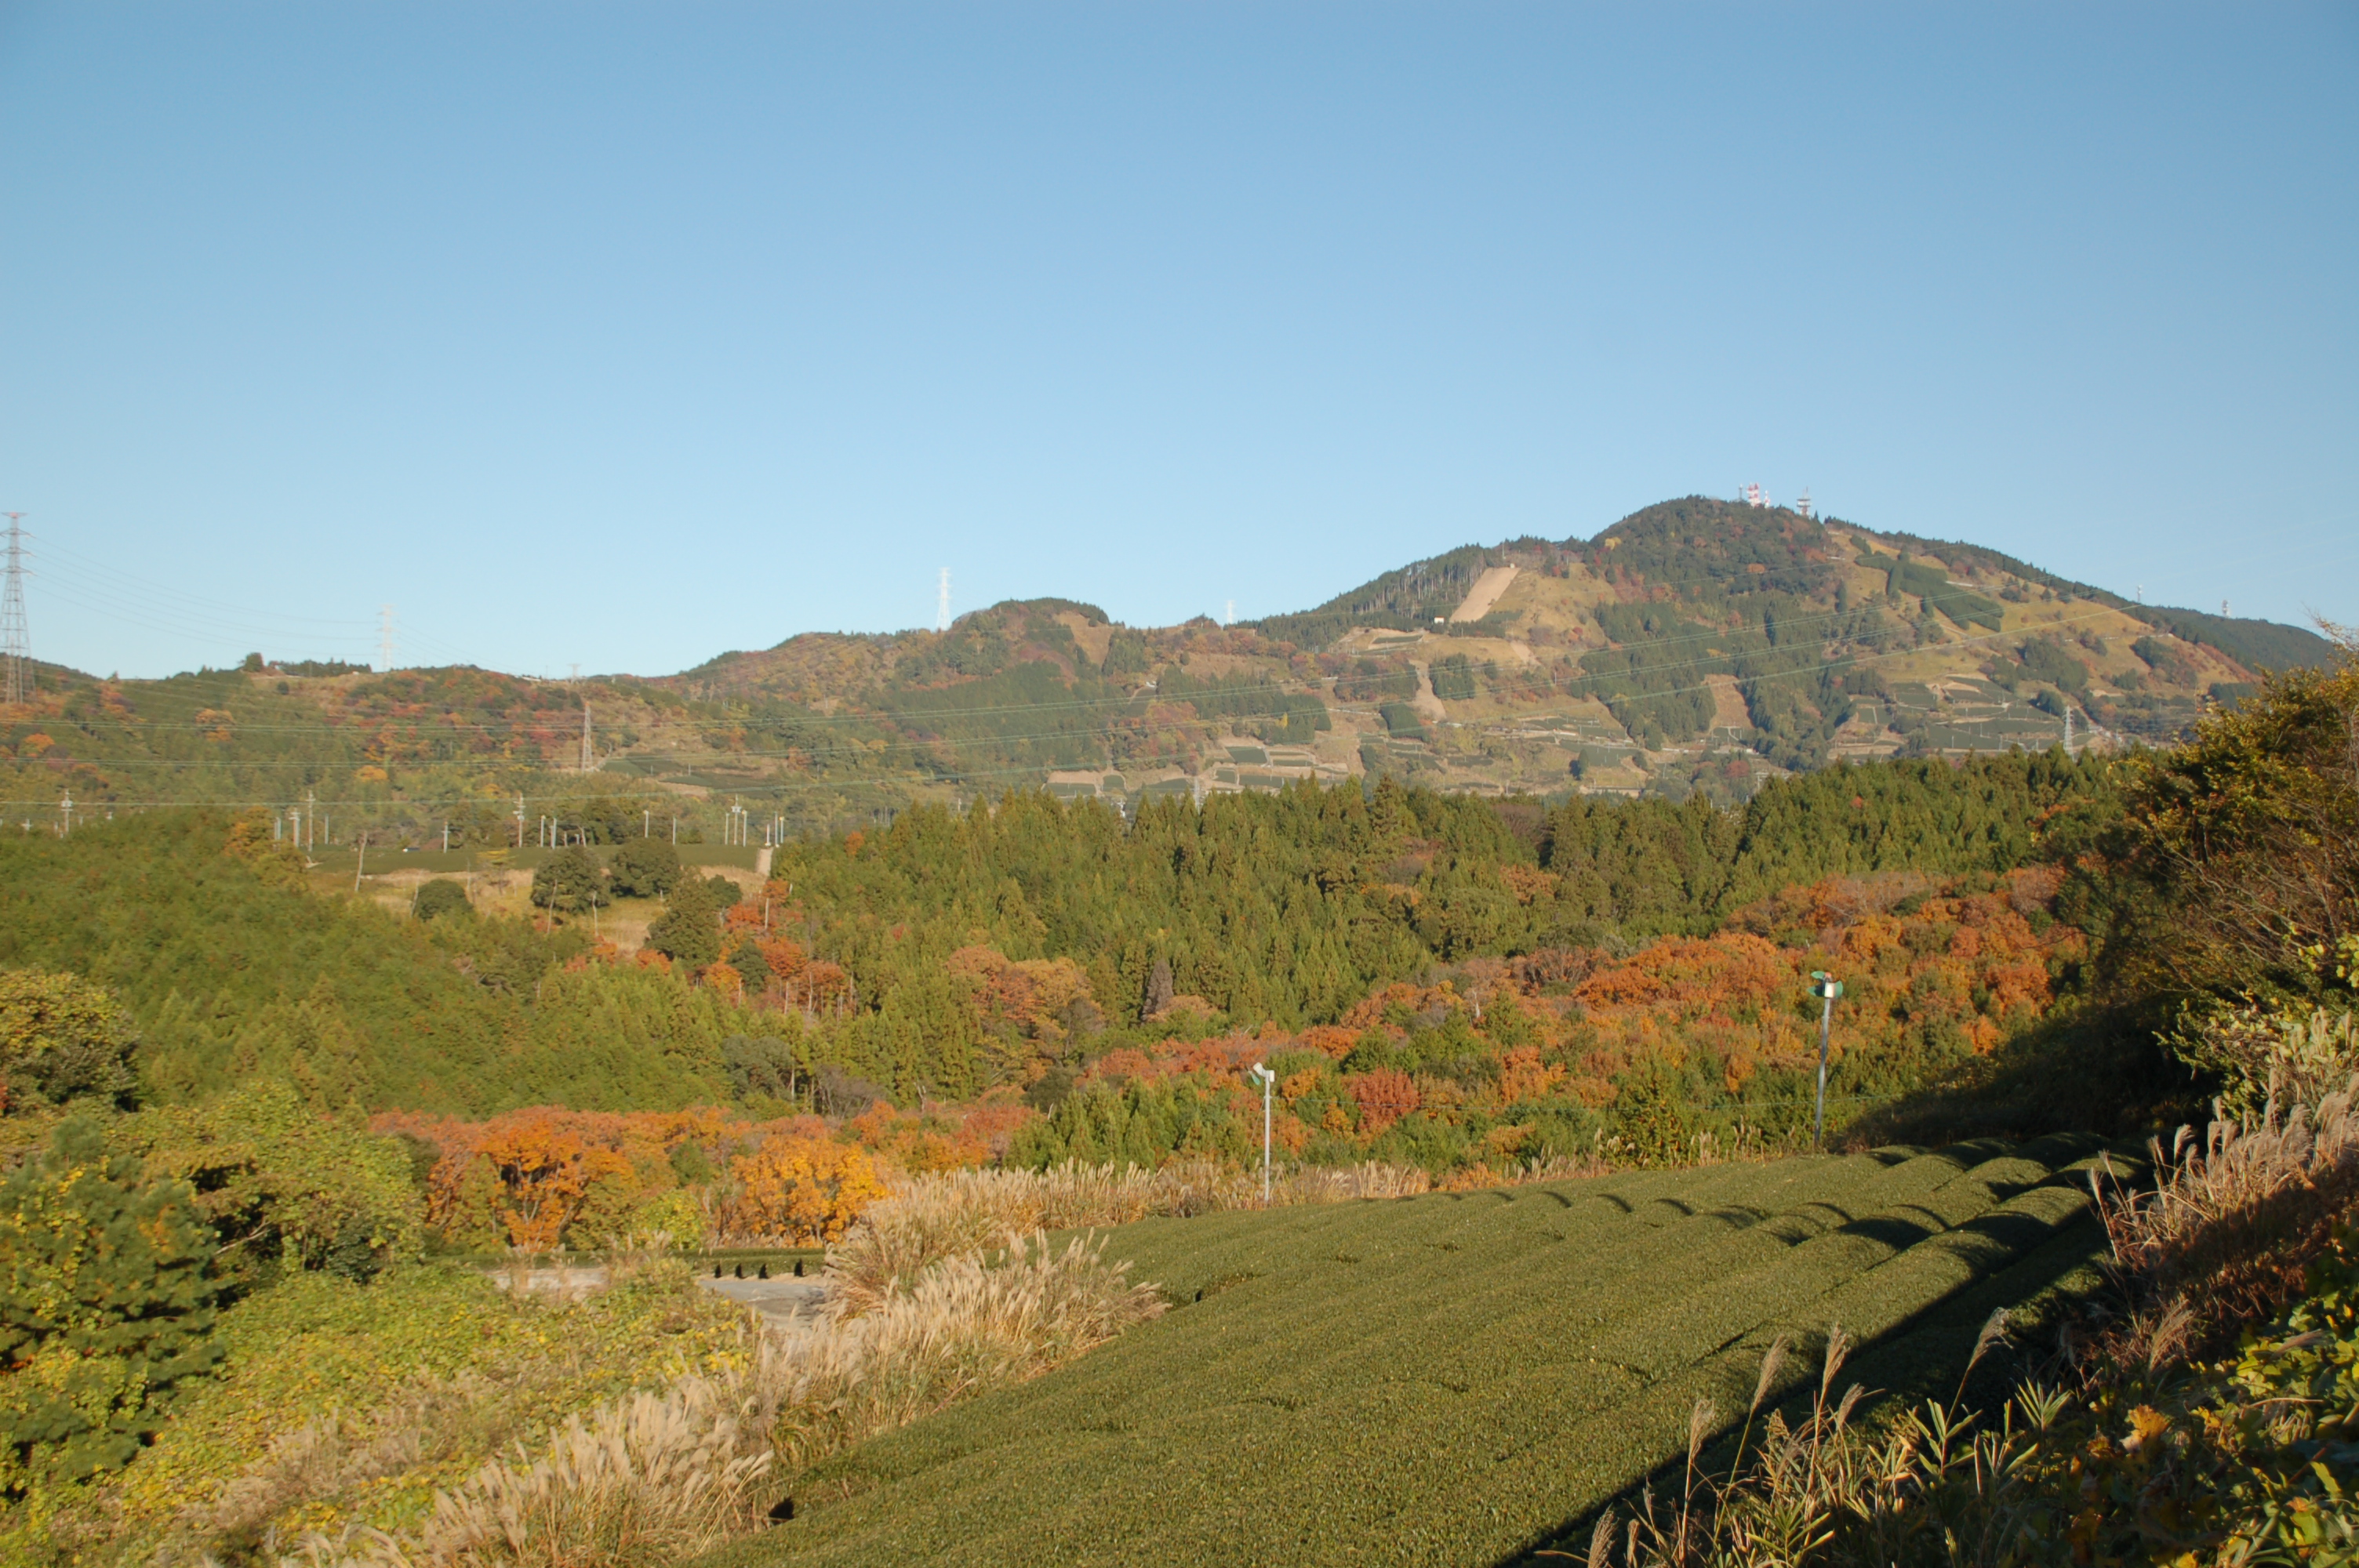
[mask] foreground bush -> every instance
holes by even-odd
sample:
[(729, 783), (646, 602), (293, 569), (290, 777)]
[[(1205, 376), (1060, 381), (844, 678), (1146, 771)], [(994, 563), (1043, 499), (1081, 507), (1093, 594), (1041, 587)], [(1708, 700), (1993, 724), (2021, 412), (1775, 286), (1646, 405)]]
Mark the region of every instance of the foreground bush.
[(210, 1341), (223, 1355), (213, 1375), (184, 1383), (166, 1422), (136, 1464), (92, 1485), (38, 1488), (23, 1507), (0, 1518), (0, 1563), (197, 1564), (269, 1561), (269, 1548), (311, 1532), (361, 1542), (371, 1530), (408, 1530), (426, 1514), (435, 1491), (458, 1486), (494, 1455), (548, 1444), (572, 1414), (751, 1357), (740, 1311), (693, 1285), (684, 1266), (663, 1263), (575, 1303), (509, 1295), (474, 1270), (396, 1265), (364, 1286), (329, 1270), (291, 1272), (222, 1312)]
[(0, 1491), (14, 1497), (43, 1479), (76, 1480), (125, 1465), (155, 1432), (178, 1385), (213, 1366), (221, 1352), (209, 1339), (218, 1288), (205, 1272), (210, 1238), (185, 1184), (143, 1182), (136, 1158), (110, 1154), (95, 1124), (79, 1119), (58, 1128), (50, 1152), (20, 1166), (0, 1186)]

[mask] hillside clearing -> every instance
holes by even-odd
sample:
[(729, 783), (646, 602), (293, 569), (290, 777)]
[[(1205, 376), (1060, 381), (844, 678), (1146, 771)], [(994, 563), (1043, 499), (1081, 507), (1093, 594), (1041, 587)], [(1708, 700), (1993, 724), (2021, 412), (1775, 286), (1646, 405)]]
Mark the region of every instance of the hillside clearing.
[[(2091, 1264), (2104, 1245), (2072, 1165), (2097, 1153), (2095, 1140), (2058, 1138), (2014, 1149), (1985, 1143), (1659, 1173), (1308, 1209), (1145, 1221), (1112, 1231), (1107, 1251), (1163, 1289), (1177, 1309), (1069, 1368), (875, 1440), (793, 1482), (796, 1519), (709, 1561), (712, 1568), (889, 1562), (1023, 1563), (1495, 1563), (1545, 1542), (1681, 1451), (1696, 1399), (1741, 1413), (1766, 1348), (1782, 1334), (1808, 1351), (1837, 1321), (1864, 1344), (1853, 1365), (1871, 1387), (1913, 1391), (1954, 1376), (1983, 1314), (2035, 1298)], [(1788, 1361), (1789, 1387), (1810, 1372), (1803, 1354)]]

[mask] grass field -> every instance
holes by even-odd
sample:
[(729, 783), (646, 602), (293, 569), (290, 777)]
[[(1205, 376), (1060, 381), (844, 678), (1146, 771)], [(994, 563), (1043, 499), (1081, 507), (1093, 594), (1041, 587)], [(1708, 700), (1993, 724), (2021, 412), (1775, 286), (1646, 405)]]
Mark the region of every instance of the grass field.
[(1862, 1343), (1845, 1376), (1907, 1396), (1949, 1388), (1985, 1314), (2084, 1284), (2104, 1241), (2074, 1165), (2096, 1154), (2094, 1140), (2059, 1138), (2017, 1148), (1984, 1144), (1617, 1176), (1523, 1188), (1142, 1222), (1113, 1231), (1108, 1250), (1164, 1288), (1177, 1310), (1062, 1369), (875, 1440), (795, 1481), (793, 1520), (705, 1561), (708, 1566), (922, 1563), (1511, 1563), (1682, 1452), (1695, 1400), (1709, 1396), (1732, 1424), (1749, 1400), (1764, 1351), (1780, 1333), (1795, 1336), (1784, 1385), (1815, 1377), (1817, 1346), (1836, 1321)]

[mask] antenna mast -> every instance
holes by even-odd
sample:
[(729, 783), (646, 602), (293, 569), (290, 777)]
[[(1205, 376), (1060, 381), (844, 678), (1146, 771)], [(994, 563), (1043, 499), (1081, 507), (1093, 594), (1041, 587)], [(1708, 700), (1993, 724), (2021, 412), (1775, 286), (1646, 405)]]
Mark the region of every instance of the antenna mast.
[(0, 694), (9, 705), (24, 704), (31, 698), (33, 683), (27, 624), (22, 591), (23, 532), (20, 524), (23, 513), (9, 512), (6, 534), (5, 597), (0, 597), (0, 665), (5, 665), (5, 691)]

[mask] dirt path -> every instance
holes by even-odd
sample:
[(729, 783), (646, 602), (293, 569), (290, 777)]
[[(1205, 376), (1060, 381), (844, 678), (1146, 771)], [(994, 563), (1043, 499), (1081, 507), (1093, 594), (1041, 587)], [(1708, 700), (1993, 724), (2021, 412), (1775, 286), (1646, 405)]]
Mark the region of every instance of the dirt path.
[(1435, 694), (1430, 678), (1429, 665), (1416, 665), (1414, 668), (1419, 683), (1418, 688), (1412, 698), (1412, 706), (1421, 719), (1430, 721), (1439, 721), (1447, 719), (1447, 708)]

